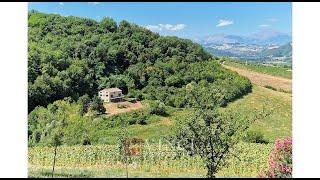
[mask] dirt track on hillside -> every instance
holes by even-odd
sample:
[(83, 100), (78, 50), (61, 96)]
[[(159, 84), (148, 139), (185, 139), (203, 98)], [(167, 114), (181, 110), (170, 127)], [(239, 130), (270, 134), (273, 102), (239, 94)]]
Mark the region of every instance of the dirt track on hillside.
[(282, 90), (287, 92), (291, 92), (292, 90), (292, 80), (290, 79), (283, 78), (255, 72), (243, 69), (233, 67), (224, 65), (221, 65), (224, 67), (231, 70), (236, 72), (243, 76), (244, 76), (250, 79), (250, 81), (254, 84), (265, 87), (266, 86), (270, 86), (277, 89), (278, 90)]

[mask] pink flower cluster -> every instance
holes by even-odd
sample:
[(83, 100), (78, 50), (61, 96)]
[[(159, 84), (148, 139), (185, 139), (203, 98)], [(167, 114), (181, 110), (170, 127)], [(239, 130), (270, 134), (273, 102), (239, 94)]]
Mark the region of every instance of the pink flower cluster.
[(284, 139), (280, 139), (276, 140), (274, 147), (270, 155), (269, 160), (269, 169), (266, 171), (261, 173), (259, 177), (266, 178), (264, 177), (275, 178), (288, 178), (292, 177), (292, 138), (288, 138)]

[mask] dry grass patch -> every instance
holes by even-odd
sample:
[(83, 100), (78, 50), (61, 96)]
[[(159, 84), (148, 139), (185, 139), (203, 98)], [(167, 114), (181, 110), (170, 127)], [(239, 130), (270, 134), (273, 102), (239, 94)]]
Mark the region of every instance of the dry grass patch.
[(134, 103), (129, 102), (125, 101), (126, 102), (109, 103), (105, 103), (104, 106), (106, 109), (106, 113), (110, 116), (117, 114), (128, 112), (135, 110), (142, 109), (144, 107), (140, 101), (138, 101)]

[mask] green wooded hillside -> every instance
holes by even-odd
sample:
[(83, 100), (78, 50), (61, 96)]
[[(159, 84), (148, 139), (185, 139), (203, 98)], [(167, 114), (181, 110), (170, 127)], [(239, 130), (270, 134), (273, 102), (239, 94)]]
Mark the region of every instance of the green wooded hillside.
[(91, 97), (95, 95), (99, 89), (107, 87), (120, 87), (129, 96), (141, 99), (158, 99), (173, 107), (185, 107), (184, 86), (193, 81), (198, 83), (210, 89), (215, 88), (220, 90), (223, 97), (223, 104), (250, 91), (251, 85), (248, 80), (220, 67), (211, 56), (199, 45), (189, 40), (172, 37), (163, 37), (144, 28), (126, 21), (122, 21), (118, 24), (110, 18), (104, 18), (100, 23), (91, 19), (70, 16), (66, 17), (54, 14), (47, 14), (31, 11), (28, 17), (28, 39), (29, 43), (28, 72), (29, 85), (28, 90), (29, 113), (37, 106), (45, 106), (57, 100), (69, 97), (75, 100), (79, 97), (87, 94)]
[[(28, 18), (29, 27), (28, 90), (29, 121), (28, 126), (29, 145), (46, 145), (50, 143), (55, 132), (63, 132), (58, 127), (64, 127), (64, 144), (106, 143), (100, 139), (111, 133), (110, 129), (119, 126), (120, 118), (131, 124), (149, 124), (150, 114), (144, 112), (140, 113), (134, 113), (128, 116), (115, 117), (107, 123), (104, 114), (92, 123), (94, 118), (85, 115), (89, 112), (96, 112), (95, 116), (105, 112), (104, 107), (96, 95), (99, 89), (109, 87), (118, 87), (122, 89), (126, 97), (150, 101), (157, 100), (169, 107), (184, 108), (191, 105), (188, 101), (188, 96), (185, 86), (190, 83), (205, 96), (199, 97), (205, 102), (219, 103), (223, 105), (251, 91), (252, 85), (248, 79), (221, 67), (217, 60), (210, 55), (199, 45), (189, 40), (172, 37), (163, 37), (137, 25), (124, 21), (118, 24), (110, 18), (104, 18), (100, 23), (90, 19), (69, 16), (65, 17), (53, 14), (47, 14), (31, 11)], [(221, 97), (218, 102), (212, 97), (208, 96), (206, 92), (215, 92)]]

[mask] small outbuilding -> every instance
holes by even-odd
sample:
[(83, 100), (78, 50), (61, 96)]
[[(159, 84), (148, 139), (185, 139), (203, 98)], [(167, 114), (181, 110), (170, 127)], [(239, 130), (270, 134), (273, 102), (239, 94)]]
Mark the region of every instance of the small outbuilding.
[(108, 103), (111, 102), (118, 102), (123, 100), (123, 97), (122, 90), (118, 88), (106, 88), (99, 91), (99, 96), (103, 101)]

